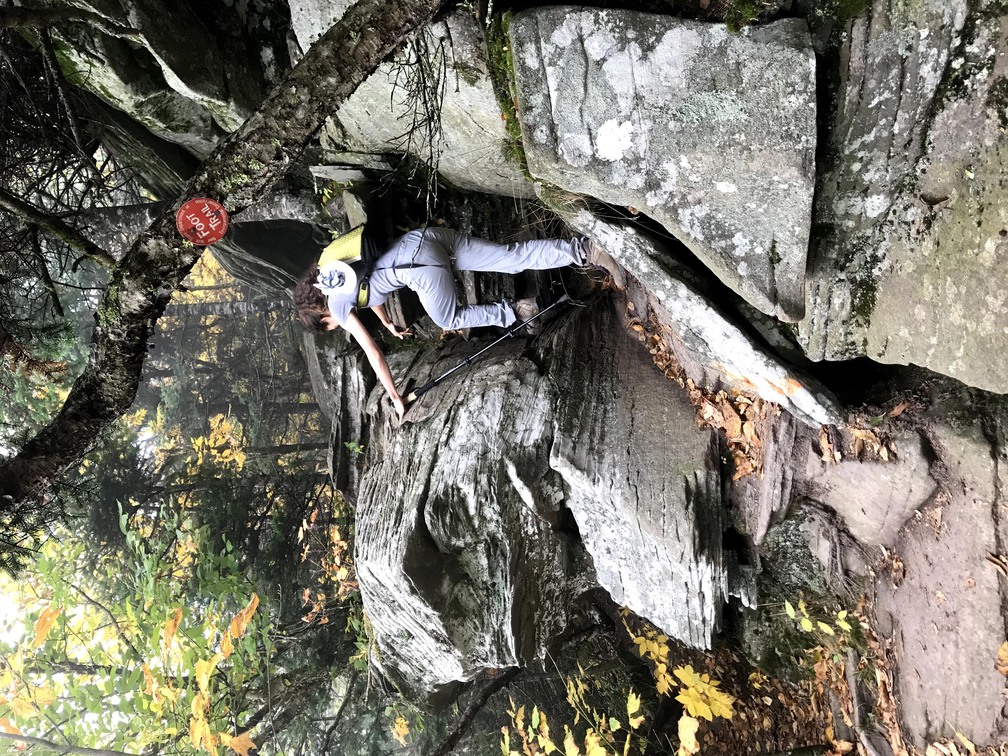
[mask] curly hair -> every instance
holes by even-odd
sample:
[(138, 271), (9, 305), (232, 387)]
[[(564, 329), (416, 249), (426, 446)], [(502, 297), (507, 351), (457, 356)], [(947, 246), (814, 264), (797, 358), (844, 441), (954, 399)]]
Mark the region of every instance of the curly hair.
[(321, 319), (330, 315), (326, 297), (319, 289), (315, 287), (320, 269), (318, 264), (314, 264), (305, 271), (293, 289), (293, 297), (299, 320), (306, 329), (318, 332), (325, 332), (326, 328)]

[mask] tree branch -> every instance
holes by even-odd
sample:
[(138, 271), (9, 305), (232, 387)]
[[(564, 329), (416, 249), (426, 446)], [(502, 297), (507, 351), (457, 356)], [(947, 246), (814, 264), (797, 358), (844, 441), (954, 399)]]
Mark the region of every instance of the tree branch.
[(13, 458), (0, 465), (0, 501), (9, 506), (39, 495), (54, 477), (75, 466), (106, 428), (128, 410), (136, 394), (150, 334), (171, 296), (203, 250), (181, 240), (175, 228), (175, 214), (187, 197), (208, 196), (218, 199), (234, 215), (265, 194), (297, 160), (324, 122), (404, 39), (439, 10), (444, 0), (362, 0), (346, 11), (342, 19), (320, 38), (239, 130), (222, 142), (189, 183), (183, 196), (176, 199), (148, 230), (142, 233), (114, 270), (98, 308), (88, 364), (74, 384), (59, 414)]
[(61, 745), (41, 738), (25, 735), (16, 735), (0, 730), (0, 740), (4, 739), (24, 742), (30, 744), (43, 746), (58, 754), (79, 754), (83, 756), (141, 756), (137, 754), (105, 749), (95, 749), (70, 745)]
[(76, 7), (51, 8), (37, 8), (8, 7), (0, 9), (0, 28), (13, 27), (34, 27), (45, 28), (70, 23), (82, 23), (93, 27), (110, 36), (127, 38), (138, 40), (140, 35), (136, 29), (119, 25), (100, 14)]
[(524, 670), (519, 667), (513, 667), (500, 672), (496, 677), (490, 679), (478, 695), (473, 698), (465, 710), (457, 719), (451, 731), (447, 733), (437, 748), (430, 752), (429, 756), (446, 756), (452, 752), (477, 715), (487, 703), (493, 694), (505, 687)]
[(110, 621), (120, 639), (131, 652), (137, 661), (142, 663), (144, 658), (121, 628), (115, 615), (105, 606), (90, 596), (81, 588), (68, 581), (60, 579), (63, 583), (78, 593), (90, 604), (106, 615)]
[[(59, 100), (64, 109), (74, 142), (79, 152), (84, 155), (84, 145), (75, 113), (71, 107), (67, 94), (63, 77), (56, 55), (51, 36), (47, 28), (41, 28), (39, 34), (42, 44), (42, 50), (44, 61), (55, 86)], [(89, 160), (87, 164), (96, 175), (97, 170), (93, 160)]]
[(78, 232), (58, 218), (42, 211), (12, 194), (0, 186), (0, 206), (19, 217), (28, 224), (36, 225), (48, 233), (73, 247), (82, 251), (86, 257), (95, 261), (107, 268), (114, 268), (117, 262), (110, 254), (83, 236)]

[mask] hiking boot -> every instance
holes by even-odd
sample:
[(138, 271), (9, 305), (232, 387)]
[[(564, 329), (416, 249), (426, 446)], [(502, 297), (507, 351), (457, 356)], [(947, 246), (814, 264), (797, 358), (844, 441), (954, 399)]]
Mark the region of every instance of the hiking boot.
[(585, 245), (585, 261), (588, 266), (602, 271), (610, 277), (617, 289), (621, 290), (625, 289), (625, 277), (622, 269), (612, 256), (596, 242), (588, 238)]
[[(525, 321), (533, 317), (539, 313), (540, 309), (534, 298), (525, 298), (514, 301), (512, 308), (518, 321)], [(539, 320), (527, 324), (523, 330), (526, 335), (533, 336), (539, 334)]]

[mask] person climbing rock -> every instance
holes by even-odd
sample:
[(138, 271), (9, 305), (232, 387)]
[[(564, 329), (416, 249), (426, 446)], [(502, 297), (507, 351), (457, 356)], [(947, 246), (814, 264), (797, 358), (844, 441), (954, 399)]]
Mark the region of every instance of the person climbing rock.
[(453, 270), (510, 273), (557, 268), (570, 265), (595, 267), (608, 273), (621, 288), (623, 277), (618, 264), (600, 246), (589, 240), (533, 240), (504, 245), (491, 242), (442, 227), (430, 227), (414, 230), (383, 246), (362, 226), (328, 244), (317, 263), (304, 272), (293, 292), (300, 322), (311, 331), (326, 332), (342, 326), (351, 334), (364, 352), (393, 403), (401, 423), (406, 406), (396, 387), (383, 354), (353, 310), (368, 306), (388, 331), (400, 339), (412, 332), (392, 322), (383, 307), (388, 295), (404, 287), (415, 292), (428, 315), (442, 329), (461, 329), (489, 326), (509, 327), (538, 313), (534, 299), (459, 306)]

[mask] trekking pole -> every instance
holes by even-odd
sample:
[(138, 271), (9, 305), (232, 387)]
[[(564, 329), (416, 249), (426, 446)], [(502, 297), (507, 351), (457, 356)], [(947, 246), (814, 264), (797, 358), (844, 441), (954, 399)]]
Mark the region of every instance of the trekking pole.
[(414, 390), (409, 393), (406, 398), (406, 403), (410, 404), (432, 389), (442, 381), (464, 367), (468, 367), (472, 362), (499, 343), (509, 338), (513, 338), (518, 330), (540, 317), (553, 308), (570, 300), (568, 295), (564, 294), (559, 299), (528, 319), (513, 325), (505, 334), (474, 354), (464, 359), (446, 372)]

